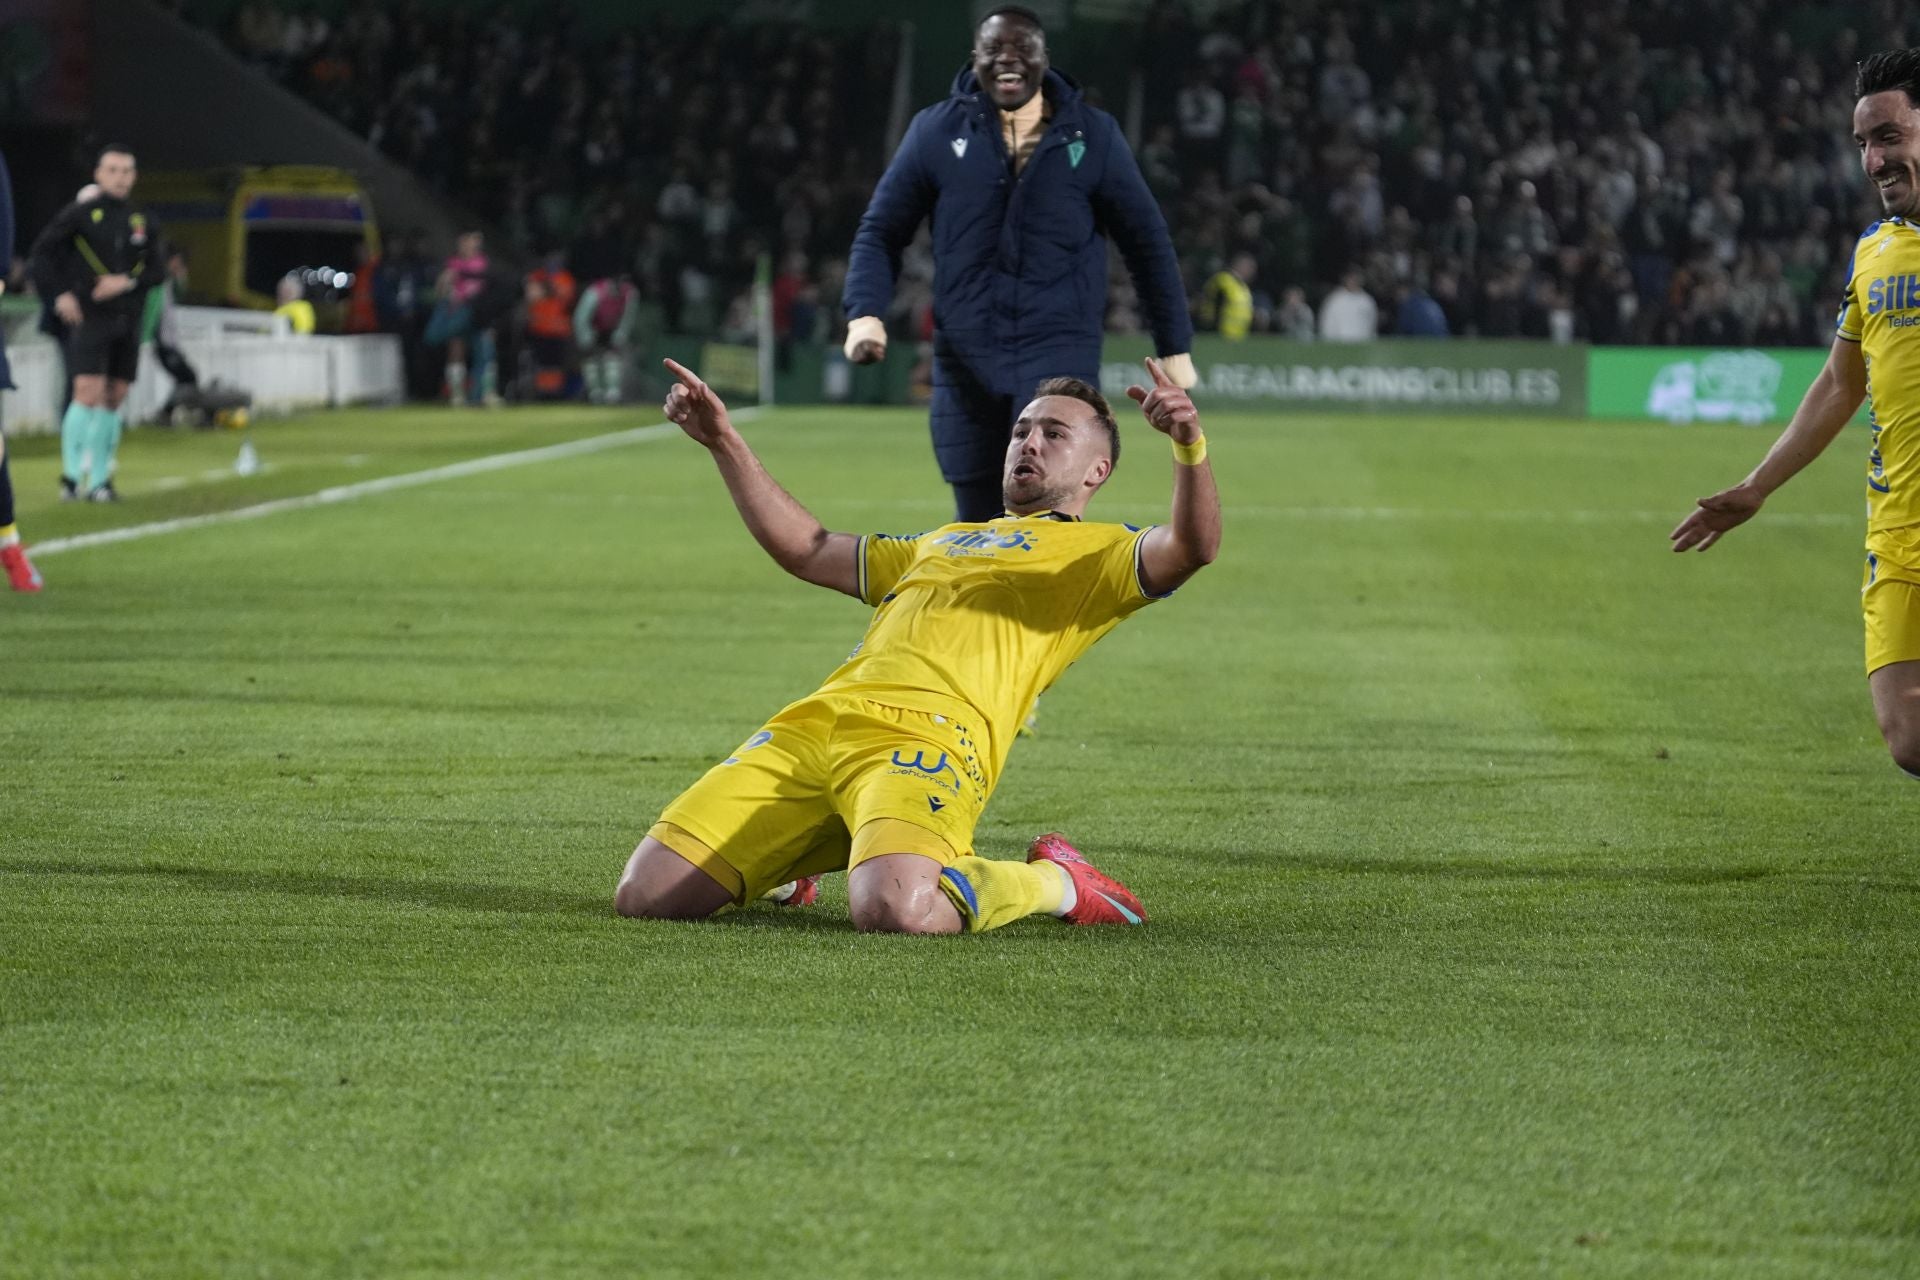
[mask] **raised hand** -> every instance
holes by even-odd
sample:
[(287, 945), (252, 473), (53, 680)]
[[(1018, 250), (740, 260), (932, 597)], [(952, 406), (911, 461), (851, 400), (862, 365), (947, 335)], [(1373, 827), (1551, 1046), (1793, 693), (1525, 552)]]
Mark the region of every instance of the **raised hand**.
[(1151, 390), (1135, 385), (1127, 388), (1127, 395), (1141, 406), (1145, 417), (1155, 429), (1167, 434), (1178, 443), (1191, 444), (1202, 435), (1198, 413), (1188, 393), (1179, 387), (1156, 359), (1149, 357), (1144, 362), (1154, 384)]
[(1724, 533), (1751, 519), (1761, 508), (1766, 496), (1751, 485), (1741, 484), (1707, 497), (1699, 499), (1695, 510), (1670, 533), (1673, 551), (1706, 550), (1716, 543)]
[(664, 359), (663, 364), (678, 382), (670, 388), (663, 407), (664, 416), (681, 427), (689, 437), (711, 449), (733, 430), (726, 407), (719, 397), (693, 372), (671, 359)]

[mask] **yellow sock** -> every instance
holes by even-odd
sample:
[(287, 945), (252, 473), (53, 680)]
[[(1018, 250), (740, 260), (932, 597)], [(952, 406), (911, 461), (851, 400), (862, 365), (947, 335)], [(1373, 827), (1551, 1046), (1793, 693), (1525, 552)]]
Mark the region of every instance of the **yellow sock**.
[(9, 545), (14, 542), (18, 541), (17, 524), (10, 523), (5, 525), (0, 525), (0, 545)]
[(973, 933), (988, 930), (1034, 914), (1055, 912), (1064, 900), (1066, 879), (1062, 870), (1050, 864), (985, 859), (970, 855), (958, 859), (943, 871), (940, 883)]

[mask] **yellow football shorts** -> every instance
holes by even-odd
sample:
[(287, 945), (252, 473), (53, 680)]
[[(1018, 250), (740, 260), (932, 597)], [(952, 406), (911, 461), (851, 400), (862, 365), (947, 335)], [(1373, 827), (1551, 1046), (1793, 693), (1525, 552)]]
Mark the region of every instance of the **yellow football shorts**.
[(1868, 533), (1862, 597), (1865, 631), (1866, 668), (1868, 673), (1894, 662), (1920, 660), (1920, 525)]
[(896, 707), (845, 695), (816, 695), (786, 707), (728, 757), (667, 806), (650, 834), (730, 889), (741, 906), (797, 877), (848, 868), (872, 856), (918, 852), (948, 865), (972, 852), (973, 833), (991, 787), (970, 727), (953, 716)]

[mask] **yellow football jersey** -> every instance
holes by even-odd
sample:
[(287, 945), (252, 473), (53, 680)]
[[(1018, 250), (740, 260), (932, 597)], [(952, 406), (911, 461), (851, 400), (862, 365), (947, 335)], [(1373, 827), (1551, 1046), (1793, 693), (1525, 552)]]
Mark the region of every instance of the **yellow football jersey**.
[(1049, 512), (950, 525), (913, 537), (864, 536), (857, 551), (862, 599), (877, 607), (863, 641), (822, 687), (822, 693), (850, 693), (888, 705), (938, 713), (976, 712), (984, 722), (990, 782), (998, 776), (1017, 730), (1038, 695), (1109, 630), (1152, 599), (1141, 584), (1139, 559), (1144, 530), (1121, 524), (1086, 523)]
[(1868, 460), (1868, 528), (1870, 532), (1920, 524), (1920, 228), (1900, 218), (1889, 218), (1870, 225), (1857, 242), (1836, 329), (1839, 337), (1860, 343), (1867, 372), (1871, 438)]

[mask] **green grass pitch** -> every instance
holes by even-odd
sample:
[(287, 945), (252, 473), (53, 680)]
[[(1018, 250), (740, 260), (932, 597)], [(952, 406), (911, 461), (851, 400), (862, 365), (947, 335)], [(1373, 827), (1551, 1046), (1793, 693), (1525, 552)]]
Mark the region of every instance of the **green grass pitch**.
[[(848, 927), (842, 877), (806, 913), (759, 908), (698, 926), (619, 921), (609, 900), (622, 861), (665, 801), (836, 664), (864, 628), (859, 605), (784, 578), (749, 541), (700, 449), (677, 437), (252, 520), (44, 556), (45, 594), (0, 599), (0, 1276), (1661, 1276), (1782, 1277), (1911, 1274), (1920, 1266), (1920, 792), (1885, 760), (1861, 676), (1858, 432), (1709, 555), (1672, 557), (1664, 536), (1692, 499), (1742, 474), (1770, 434), (1734, 428), (1216, 415), (1209, 432), (1228, 511), (1222, 561), (1104, 641), (1042, 701), (1040, 737), (1020, 742), (979, 834), (982, 853), (1015, 856), (1034, 832), (1061, 828), (1140, 892), (1154, 918), (1145, 930), (1077, 930), (1039, 919), (974, 939), (864, 938)], [(14, 442), (24, 530), (34, 541), (226, 508), (657, 421), (591, 409), (456, 415), (430, 408), (303, 417), (255, 428), (265, 474), (227, 478), (235, 436), (137, 432), (124, 448), (121, 507), (56, 506), (51, 442)], [(920, 414), (778, 410), (744, 428), (775, 474), (832, 527), (914, 532), (944, 518)], [(1140, 523), (1165, 512), (1166, 447), (1135, 419), (1119, 473), (1093, 514)]]

